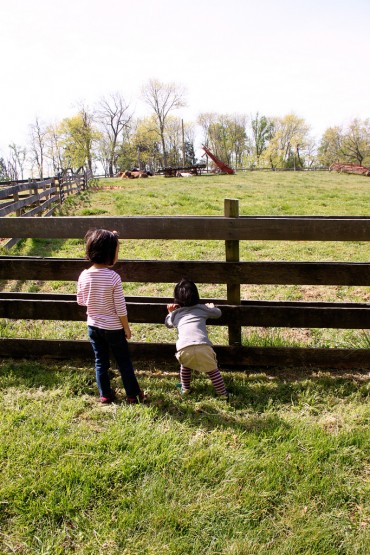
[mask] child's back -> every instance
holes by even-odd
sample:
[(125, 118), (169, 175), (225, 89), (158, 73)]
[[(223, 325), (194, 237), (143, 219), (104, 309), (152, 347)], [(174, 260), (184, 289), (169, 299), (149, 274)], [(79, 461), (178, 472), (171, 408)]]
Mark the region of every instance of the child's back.
[(211, 380), (218, 395), (227, 398), (228, 396), (223, 379), (218, 368), (217, 359), (207, 332), (206, 323), (207, 318), (218, 319), (221, 315), (221, 310), (213, 305), (213, 303), (200, 304), (198, 291), (196, 285), (189, 280), (183, 280), (175, 286), (174, 297), (174, 303), (167, 305), (168, 313), (165, 320), (165, 325), (169, 328), (178, 328), (178, 338), (176, 344), (176, 357), (180, 363), (180, 377), (182, 394), (190, 393), (191, 371), (196, 370), (207, 373)]
[(165, 324), (169, 328), (178, 328), (178, 339), (176, 343), (177, 351), (190, 345), (203, 344), (212, 345), (207, 333), (206, 322), (207, 318), (219, 318), (221, 315), (221, 311), (218, 307), (200, 304), (178, 308), (166, 316)]

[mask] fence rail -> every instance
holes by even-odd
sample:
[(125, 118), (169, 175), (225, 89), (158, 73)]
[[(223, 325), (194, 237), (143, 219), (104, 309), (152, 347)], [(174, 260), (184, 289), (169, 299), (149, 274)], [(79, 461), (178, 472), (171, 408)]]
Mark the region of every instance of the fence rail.
[[(75, 174), (66, 173), (55, 177), (51, 177), (41, 180), (30, 180), (7, 184), (1, 183), (0, 192), (0, 218), (4, 218), (8, 216), (14, 216), (24, 218), (31, 218), (37, 216), (45, 218), (53, 215), (57, 207), (61, 205), (70, 194), (78, 194), (88, 186), (88, 182), (92, 177), (91, 171)], [(10, 237), (11, 239), (4, 244), (5, 248), (12, 248), (24, 235), (19, 236), (15, 233), (8, 234), (5, 230), (7, 220), (0, 219), (0, 238)], [(17, 219), (13, 217), (11, 219)]]
[(131, 239), (217, 240), (264, 240), (307, 241), (370, 241), (370, 218), (362, 217), (300, 217), (296, 216), (286, 217), (253, 217), (188, 216), (104, 217), (87, 216), (83, 218), (75, 217), (52, 218), (47, 223), (33, 218), (24, 218), (24, 224), (20, 226), (16, 219), (12, 218), (1, 221), (1, 236), (10, 237), (16, 234), (21, 237), (34, 238), (81, 238), (91, 226), (117, 230), (122, 238)]
[[(51, 218), (41, 222), (39, 218), (4, 218), (0, 220), (1, 236), (64, 238), (82, 238), (90, 227), (104, 227), (117, 230), (122, 238), (224, 240), (226, 261), (179, 261), (119, 260), (115, 268), (125, 282), (175, 283), (185, 275), (198, 283), (227, 283), (227, 299), (208, 299), (223, 306), (221, 320), (210, 320), (209, 325), (228, 326), (230, 346), (214, 346), (223, 366), (310, 366), (340, 368), (370, 368), (370, 349), (336, 349), (247, 347), (240, 344), (242, 326), (273, 327), (353, 329), (370, 329), (370, 305), (365, 303), (291, 302), (240, 300), (240, 284), (285, 284), (370, 286), (370, 264), (346, 262), (244, 262), (238, 260), (239, 240), (344, 241), (370, 241), (370, 218), (318, 217), (238, 217), (225, 201), (225, 213), (236, 216), (212, 217), (98, 217)], [(0, 317), (9, 319), (79, 321), (85, 321), (85, 308), (77, 306), (75, 295), (0, 292)], [(85, 260), (78, 259), (2, 256), (0, 260), (0, 280), (36, 280), (76, 281), (81, 271), (89, 265)], [(0, 356), (13, 357), (91, 358), (92, 352), (88, 341), (51, 341), (2, 338), (0, 342)], [(169, 298), (127, 297), (129, 317), (132, 323), (163, 323)], [(132, 358), (160, 360), (174, 356), (174, 345), (154, 343), (131, 343)]]

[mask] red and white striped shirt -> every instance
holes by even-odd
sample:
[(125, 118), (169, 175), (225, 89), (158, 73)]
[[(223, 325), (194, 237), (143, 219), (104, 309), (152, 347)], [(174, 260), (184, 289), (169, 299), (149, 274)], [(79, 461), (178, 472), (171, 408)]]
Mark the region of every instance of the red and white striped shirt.
[(87, 325), (94, 326), (103, 329), (111, 330), (122, 329), (122, 325), (119, 316), (127, 316), (127, 309), (120, 276), (113, 270), (109, 268), (97, 268), (91, 267), (80, 274), (77, 287), (77, 303), (87, 307)]

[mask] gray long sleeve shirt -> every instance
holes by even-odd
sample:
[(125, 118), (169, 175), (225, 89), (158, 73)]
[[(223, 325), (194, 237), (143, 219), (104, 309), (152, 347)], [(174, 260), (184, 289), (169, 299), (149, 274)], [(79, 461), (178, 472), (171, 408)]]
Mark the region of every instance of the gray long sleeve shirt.
[(209, 318), (218, 319), (221, 315), (221, 310), (217, 307), (210, 308), (203, 304), (199, 304), (192, 306), (179, 308), (168, 314), (165, 320), (165, 325), (169, 328), (178, 328), (178, 339), (176, 343), (176, 349), (179, 350), (191, 345), (205, 344), (212, 345), (208, 337), (206, 326), (206, 320)]

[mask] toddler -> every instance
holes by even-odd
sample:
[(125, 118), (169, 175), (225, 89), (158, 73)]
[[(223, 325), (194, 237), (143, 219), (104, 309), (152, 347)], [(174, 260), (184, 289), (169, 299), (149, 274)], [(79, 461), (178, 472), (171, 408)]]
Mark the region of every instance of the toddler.
[(221, 310), (212, 303), (200, 304), (198, 289), (192, 281), (183, 278), (174, 288), (174, 303), (167, 305), (168, 313), (164, 324), (169, 328), (178, 328), (178, 339), (176, 343), (176, 357), (180, 364), (181, 393), (186, 394), (190, 392), (191, 371), (196, 370), (204, 372), (209, 376), (218, 395), (227, 400), (229, 396), (217, 364), (217, 359), (206, 329), (206, 319), (211, 318), (220, 318)]

